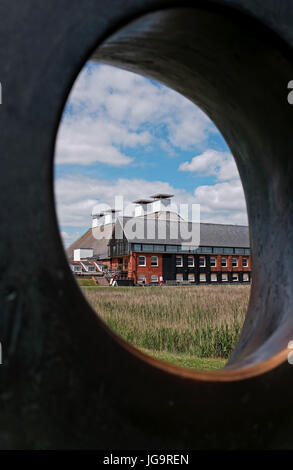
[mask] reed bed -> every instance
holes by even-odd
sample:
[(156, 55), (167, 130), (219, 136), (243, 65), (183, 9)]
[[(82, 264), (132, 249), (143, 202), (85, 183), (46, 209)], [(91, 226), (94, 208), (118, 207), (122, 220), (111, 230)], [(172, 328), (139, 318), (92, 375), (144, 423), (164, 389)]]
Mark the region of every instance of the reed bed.
[(247, 285), (208, 286), (132, 287), (121, 287), (115, 288), (103, 287), (83, 289), (88, 300), (96, 311), (109, 326), (126, 340), (137, 347), (158, 351), (167, 351), (171, 353), (184, 353), (199, 357), (228, 358), (236, 344), (246, 313), (249, 297), (250, 289)]

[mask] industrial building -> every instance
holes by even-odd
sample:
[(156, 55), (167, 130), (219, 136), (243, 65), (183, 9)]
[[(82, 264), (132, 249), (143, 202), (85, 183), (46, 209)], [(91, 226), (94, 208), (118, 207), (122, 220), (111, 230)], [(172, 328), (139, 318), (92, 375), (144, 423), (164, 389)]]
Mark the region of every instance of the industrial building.
[[(249, 240), (249, 230), (247, 226), (206, 223), (198, 223), (184, 220), (173, 208), (171, 202), (172, 194), (157, 194), (148, 199), (135, 201), (135, 217), (121, 216), (113, 209), (93, 215), (93, 226), (67, 249), (67, 253), (72, 271), (78, 276), (94, 276), (101, 283), (101, 278), (108, 273), (116, 276), (121, 284), (139, 285), (174, 284), (205, 284), (249, 283), (251, 279), (251, 256)], [(181, 234), (198, 234), (198, 244), (192, 235), (188, 239)]]

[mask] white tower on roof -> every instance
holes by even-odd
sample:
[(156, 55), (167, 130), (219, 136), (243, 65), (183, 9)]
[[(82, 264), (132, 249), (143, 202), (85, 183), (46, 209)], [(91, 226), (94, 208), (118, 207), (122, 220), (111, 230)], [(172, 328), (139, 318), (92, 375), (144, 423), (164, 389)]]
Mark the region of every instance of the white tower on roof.
[(149, 211), (150, 205), (153, 201), (148, 199), (140, 199), (132, 202), (135, 204), (136, 204), (135, 209), (135, 217), (138, 217), (147, 215)]
[(148, 217), (162, 219), (178, 220), (182, 219), (178, 212), (178, 208), (176, 204), (172, 203), (171, 199), (174, 195), (158, 193), (150, 197), (153, 199), (151, 211), (148, 215)]
[(104, 223), (105, 216), (104, 212), (98, 212), (100, 213), (92, 214), (92, 228), (99, 227), (97, 226), (102, 226)]
[(107, 225), (105, 224), (115, 223), (115, 222), (117, 218), (118, 213), (122, 211), (114, 209), (104, 210), (105, 218), (104, 224)]
[(115, 222), (117, 218), (117, 215), (120, 211), (121, 210), (109, 209), (92, 215), (92, 228), (109, 224)]
[(135, 217), (144, 217), (161, 219), (178, 220), (182, 220), (182, 218), (178, 212), (178, 208), (176, 204), (172, 203), (171, 199), (174, 195), (168, 194), (159, 193), (149, 197), (153, 199), (140, 199), (133, 202), (136, 204), (135, 211)]

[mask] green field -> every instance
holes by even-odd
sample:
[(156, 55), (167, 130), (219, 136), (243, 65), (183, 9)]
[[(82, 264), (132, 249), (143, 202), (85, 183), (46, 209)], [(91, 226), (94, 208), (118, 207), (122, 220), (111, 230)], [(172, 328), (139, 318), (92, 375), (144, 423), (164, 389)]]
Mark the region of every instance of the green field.
[(97, 312), (111, 328), (131, 344), (162, 360), (187, 367), (205, 370), (210, 370), (222, 367), (231, 354), (236, 343), (245, 317), (250, 291), (250, 287), (246, 285), (219, 286), (207, 285), (206, 286), (138, 287), (82, 287), (87, 298)]
[(96, 282), (92, 279), (82, 278), (78, 278), (77, 280), (78, 284), (82, 287), (95, 287), (97, 286)]

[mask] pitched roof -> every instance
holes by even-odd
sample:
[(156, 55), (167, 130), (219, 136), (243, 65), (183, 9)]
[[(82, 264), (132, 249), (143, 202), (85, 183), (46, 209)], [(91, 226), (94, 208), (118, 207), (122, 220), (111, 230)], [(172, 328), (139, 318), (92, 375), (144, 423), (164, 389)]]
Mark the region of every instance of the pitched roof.
[[(121, 226), (115, 229), (122, 239), (121, 234), (122, 228), (127, 240), (132, 243), (146, 243), (165, 244), (165, 243), (177, 245), (181, 244), (205, 246), (232, 247), (249, 248), (249, 230), (248, 226), (232, 225), (205, 223), (195, 223), (178, 220), (163, 220), (144, 217), (138, 217), (134, 218), (128, 217), (118, 217), (117, 222)], [(187, 238), (190, 233), (192, 235)]]
[(245, 248), (250, 248), (249, 231), (249, 226), (235, 225), (215, 224), (209, 223), (200, 223), (200, 246), (215, 246), (224, 247)]
[[(233, 225), (206, 223), (200, 223), (200, 236), (198, 241), (197, 236), (198, 223), (169, 220), (152, 219), (144, 217), (118, 217), (115, 224), (110, 224), (100, 227), (90, 228), (66, 250), (69, 259), (73, 259), (73, 254), (75, 249), (92, 247), (94, 256), (108, 257), (108, 243), (112, 237), (114, 226), (116, 236), (122, 239), (124, 234), (128, 242), (133, 243), (146, 243), (179, 245), (184, 244), (196, 246), (232, 247), (237, 248), (248, 248), (250, 247), (248, 226)], [(192, 233), (196, 236), (190, 241), (186, 240), (185, 233)], [(145, 234), (151, 235), (146, 238)]]
[(100, 255), (107, 256), (108, 254), (108, 243), (112, 236), (114, 224), (108, 224), (101, 227), (90, 228), (79, 238), (71, 245), (65, 250), (69, 259), (73, 259), (74, 251), (76, 249), (89, 247), (93, 249), (93, 255), (96, 256)]

